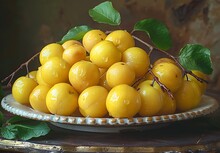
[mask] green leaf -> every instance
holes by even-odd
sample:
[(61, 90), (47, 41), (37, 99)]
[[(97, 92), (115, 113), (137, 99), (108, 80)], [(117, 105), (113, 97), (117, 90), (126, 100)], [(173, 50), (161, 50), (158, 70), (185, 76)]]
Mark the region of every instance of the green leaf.
[(1, 129), (1, 136), (7, 139), (13, 139), (28, 140), (34, 137), (38, 137), (43, 136), (49, 133), (50, 129), (46, 123), (45, 122), (37, 121), (25, 118), (19, 117), (20, 116), (15, 116), (6, 121), (6, 123)]
[(104, 2), (98, 5), (92, 9), (89, 10), (89, 14), (92, 18), (95, 21), (99, 23), (103, 23), (111, 25), (120, 25), (121, 21), (120, 13), (116, 10), (113, 7), (111, 2), (107, 1), (105, 2)]
[(1, 128), (1, 136), (7, 139), (15, 139), (18, 132), (18, 131), (15, 127), (15, 125), (7, 125), (9, 126), (5, 126)]
[(39, 121), (35, 122), (35, 124), (25, 124), (19, 125), (21, 124), (16, 124), (15, 128), (18, 130), (17, 137), (19, 139), (24, 140), (28, 140), (34, 137), (38, 137), (43, 136), (49, 133), (50, 129), (46, 123), (44, 122), (37, 122)]
[(171, 48), (172, 46), (172, 41), (171, 36), (168, 29), (165, 24), (158, 20), (149, 18), (150, 19), (145, 19), (138, 22), (134, 25), (134, 31), (142, 31), (146, 32), (152, 41), (154, 45), (158, 48), (163, 50), (167, 50)]
[(90, 26), (83, 25), (82, 26), (78, 26), (74, 27), (68, 31), (66, 35), (64, 35), (62, 39), (59, 43), (61, 43), (61, 44), (68, 40), (81, 40), (85, 34), (87, 32), (91, 30), (93, 28), (88, 27)]
[(211, 74), (213, 70), (212, 68), (212, 64), (210, 56), (210, 51), (209, 49), (202, 46), (203, 45), (195, 44), (187, 44), (180, 50), (179, 55), (179, 61), (181, 65), (185, 68), (189, 70), (198, 70), (206, 74)]

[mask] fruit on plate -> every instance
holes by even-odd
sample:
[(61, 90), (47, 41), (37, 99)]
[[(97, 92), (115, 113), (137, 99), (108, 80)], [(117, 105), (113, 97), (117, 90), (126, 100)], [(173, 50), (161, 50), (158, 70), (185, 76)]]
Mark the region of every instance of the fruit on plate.
[(110, 34), (109, 33), (105, 39), (106, 40), (113, 42), (114, 45), (122, 52), (123, 52), (127, 49), (131, 47), (134, 47), (135, 46), (135, 42), (134, 39), (130, 33), (129, 33), (125, 30), (116, 30), (112, 31)]
[(50, 90), (50, 86), (44, 85), (39, 85), (34, 88), (29, 96), (29, 101), (32, 108), (38, 111), (45, 113), (50, 113), (50, 112), (47, 107), (46, 104), (46, 96), (49, 90)]
[(163, 115), (174, 114), (176, 111), (176, 102), (175, 98), (171, 98), (168, 94), (163, 94), (163, 99), (164, 103), (162, 108), (161, 109), (157, 114), (158, 115)]
[(62, 45), (62, 46), (64, 50), (68, 48), (68, 47), (76, 44), (81, 45), (82, 45), (82, 43), (76, 40), (67, 40), (69, 41), (65, 41)]
[(51, 87), (46, 96), (46, 105), (50, 113), (54, 114), (67, 116), (73, 114), (76, 110), (78, 106), (78, 96), (79, 96), (75, 89), (69, 84), (67, 83), (58, 83)]
[(86, 58), (86, 51), (84, 47), (78, 44), (75, 44), (70, 46), (66, 49), (65, 49), (62, 55), (62, 57), (68, 64), (72, 66), (72, 65), (81, 60), (85, 60)]
[(118, 50), (116, 46), (111, 42), (106, 40), (103, 40), (98, 43), (91, 49), (90, 54), (90, 60), (99, 67), (102, 68), (108, 68), (113, 64), (121, 61), (121, 54), (120, 50)]
[(79, 96), (78, 102), (79, 106), (79, 110), (81, 114), (85, 117), (104, 117), (107, 113), (106, 103), (106, 99), (108, 94), (108, 90), (101, 86), (93, 86), (86, 88)]
[(136, 77), (140, 77), (147, 73), (148, 69), (150, 65), (150, 60), (148, 55), (146, 51), (138, 47), (133, 47), (129, 48), (122, 53), (122, 61), (124, 62), (133, 68), (135, 72)]
[(59, 57), (51, 57), (46, 63), (42, 65), (41, 70), (42, 79), (43, 79), (45, 83), (50, 85), (52, 86), (58, 83), (64, 82), (68, 82), (68, 77), (70, 66), (65, 60)]
[[(129, 22), (120, 26), (121, 20), (120, 13), (115, 9), (110, 1), (106, 1), (89, 10), (90, 17), (95, 21), (102, 24), (108, 24), (115, 27), (103, 26), (91, 27), (87, 25), (76, 26), (72, 28), (64, 35), (60, 41), (52, 42), (43, 46), (41, 51), (37, 53), (19, 67), (7, 77), (0, 82), (3, 83), (7, 82), (8, 88), (14, 80), (15, 73), (16, 73), (25, 66), (27, 73), (16, 79), (12, 86), (12, 95), (16, 101), (22, 105), (26, 105), (30, 107), (38, 112), (49, 113), (49, 116), (56, 118), (55, 122), (64, 121), (84, 125), (92, 124), (96, 126), (105, 124), (113, 127), (122, 125), (129, 126), (148, 124), (179, 120), (183, 119), (181, 116), (189, 113), (196, 117), (198, 112), (206, 103), (199, 104), (207, 88), (208, 79), (208, 75), (212, 74), (212, 68), (211, 53), (209, 49), (199, 44), (185, 44), (174, 57), (171, 53), (173, 48), (178, 49), (172, 46), (172, 38), (166, 25), (157, 19), (149, 18), (141, 20), (135, 23), (131, 29)], [(38, 56), (39, 65), (35, 65), (35, 69), (29, 70), (29, 63)], [(142, 37), (141, 33), (145, 33), (148, 38)], [(58, 117), (63, 116), (75, 116), (73, 117)], [(15, 130), (17, 134), (20, 131)]]
[[(183, 112), (198, 106), (202, 95), (206, 88), (205, 83), (201, 83), (194, 77), (189, 75), (187, 80), (179, 66), (172, 59), (166, 58), (161, 58), (156, 61), (150, 67), (150, 58), (147, 52), (141, 48), (134, 46), (133, 39), (127, 35), (126, 31), (117, 30), (105, 36), (101, 31), (94, 31), (90, 31), (84, 37), (84, 43), (75, 40), (66, 42), (62, 45), (52, 43), (45, 46), (40, 53), (41, 64), (35, 72), (36, 82), (30, 74), (20, 78), (13, 84), (12, 93), (15, 100), (23, 104), (30, 104), (33, 109), (47, 113), (62, 115), (71, 115), (77, 112), (86, 117), (103, 117), (107, 115), (117, 118), (130, 118), (136, 116), (149, 116), (171, 114), (177, 112)], [(201, 71), (191, 71), (205, 80), (206, 76)], [(130, 40), (125, 43), (116, 43), (116, 40), (123, 40), (127, 37)], [(93, 36), (95, 40), (91, 44), (87, 44), (88, 39), (92, 39)], [(46, 51), (50, 53), (50, 57), (43, 56)], [(173, 97), (168, 94), (170, 93), (165, 92), (163, 87), (166, 87)], [(91, 49), (85, 49), (85, 44), (90, 45)], [(19, 81), (23, 82), (24, 86), (19, 86)], [(151, 73), (147, 72), (151, 69)], [(125, 44), (129, 42), (132, 44)], [(55, 54), (55, 47), (57, 50)]]
[[(196, 78), (190, 75), (188, 76), (188, 80), (195, 82), (199, 87), (202, 95), (203, 94), (204, 94), (207, 87), (207, 83), (198, 81)], [(202, 72), (197, 70), (192, 70), (192, 74), (193, 73), (201, 78), (205, 80), (208, 80), (208, 76)], [(185, 75), (184, 79), (187, 80), (187, 78)]]
[(80, 93), (88, 87), (96, 85), (99, 83), (100, 76), (100, 72), (98, 68), (94, 63), (87, 61), (86, 61), (83, 60), (76, 63), (70, 68), (69, 73), (69, 80), (72, 86), (76, 89), (78, 93)]
[(151, 85), (149, 81), (143, 81), (142, 84), (141, 82), (137, 88), (137, 92), (138, 91), (141, 97), (141, 101), (142, 101), (141, 107), (139, 111), (140, 116), (153, 116), (157, 114), (162, 108), (164, 106), (164, 102), (163, 95), (157, 88)]
[(200, 102), (201, 98), (201, 92), (199, 87), (196, 83), (192, 81), (188, 81), (184, 80), (182, 85), (178, 91), (174, 93), (174, 95), (176, 102), (176, 109), (180, 112), (186, 111), (194, 108), (198, 106)]
[[(155, 19), (149, 18), (137, 22), (130, 33), (127, 29), (120, 28), (109, 31), (105, 31), (98, 28), (94, 29), (86, 25), (77, 26), (69, 30), (60, 42), (52, 42), (43, 46), (41, 51), (32, 58), (38, 57), (40, 65), (35, 70), (35, 77), (27, 70), (28, 75), (19, 78), (13, 83), (12, 90), (12, 94), (16, 101), (22, 104), (31, 104), (30, 107), (39, 111), (60, 115), (73, 115), (88, 117), (99, 117), (128, 118), (146, 116), (164, 115), (182, 112), (195, 108), (200, 104), (201, 98), (207, 87), (207, 75), (212, 73), (210, 50), (198, 44), (187, 44), (180, 50), (179, 54), (176, 58), (167, 51), (172, 48), (171, 36), (167, 27), (161, 22)], [(121, 22), (120, 14), (113, 7), (111, 3), (107, 1), (89, 10), (89, 14), (94, 21), (115, 26), (119, 26)], [(136, 36), (136, 32), (145, 32), (153, 42), (149, 43)], [(166, 56), (155, 59), (151, 55), (156, 51)], [(28, 70), (28, 65), (31, 60), (24, 64)]]
[(38, 85), (36, 81), (34, 79), (23, 76), (22, 76), (18, 78), (17, 78), (15, 82), (13, 83), (12, 90), (12, 94), (15, 100), (20, 103), (23, 104), (29, 104), (29, 98), (30, 94), (34, 88)]
[(154, 73), (157, 78), (158, 76), (159, 81), (162, 83), (174, 93), (175, 92), (182, 86), (183, 79), (183, 75), (181, 69), (177, 66), (169, 62), (164, 62), (156, 65), (152, 68), (152, 72)]
[(141, 97), (137, 90), (130, 86), (125, 84), (121, 84), (116, 86), (110, 90), (106, 100), (106, 106), (110, 116), (118, 118), (130, 118), (135, 116), (139, 111), (141, 107), (142, 101), (141, 102)]
[(83, 46), (84, 46), (88, 53), (90, 53), (91, 49), (98, 43), (104, 40), (105, 40), (106, 36), (106, 34), (102, 31), (98, 29), (93, 29), (95, 30), (91, 30), (84, 35), (82, 39)]
[(135, 79), (135, 73), (134, 69), (127, 64), (123, 62), (118, 62), (114, 64), (107, 70), (106, 75), (106, 81), (107, 81), (109, 86), (112, 88), (116, 86), (121, 84), (125, 84), (132, 85), (134, 83)]
[(153, 64), (153, 66), (157, 65), (157, 64), (165, 62), (165, 63), (169, 63), (176, 64), (175, 61), (170, 58), (162, 57), (164, 58), (160, 58), (156, 60)]
[(62, 57), (62, 55), (64, 50), (62, 46), (62, 45), (55, 43), (51, 43), (47, 45), (40, 51), (39, 60), (41, 64), (42, 65), (46, 63), (51, 57)]

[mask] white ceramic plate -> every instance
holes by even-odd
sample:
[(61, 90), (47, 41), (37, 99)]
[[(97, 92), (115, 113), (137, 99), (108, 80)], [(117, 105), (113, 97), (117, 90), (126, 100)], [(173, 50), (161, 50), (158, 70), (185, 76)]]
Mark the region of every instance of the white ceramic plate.
[(113, 132), (130, 131), (139, 130), (137, 131), (143, 130), (161, 127), (170, 123), (177, 121), (186, 120), (195, 118), (209, 114), (216, 110), (219, 106), (217, 100), (209, 96), (205, 95), (202, 96), (201, 104), (196, 108), (189, 111), (175, 114), (157, 116), (149, 117), (145, 117), (123, 118), (109, 118), (111, 117), (103, 118), (96, 118), (76, 116), (64, 116), (48, 114), (44, 113), (34, 110), (30, 107), (16, 102), (11, 94), (10, 94), (3, 98), (1, 104), (4, 109), (13, 114), (27, 118), (44, 121), (50, 122), (54, 125), (62, 128), (81, 131), (96, 132)]

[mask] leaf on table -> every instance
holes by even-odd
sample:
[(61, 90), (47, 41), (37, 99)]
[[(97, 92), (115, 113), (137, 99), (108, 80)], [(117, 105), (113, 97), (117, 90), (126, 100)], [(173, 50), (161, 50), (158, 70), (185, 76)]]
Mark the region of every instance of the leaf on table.
[(170, 33), (168, 29), (165, 24), (160, 21), (155, 19), (149, 18), (150, 19), (145, 19), (138, 22), (134, 25), (134, 31), (143, 31), (147, 33), (154, 45), (158, 48), (163, 50), (167, 50), (171, 48), (172, 46), (172, 41)]
[(179, 55), (179, 61), (183, 67), (189, 70), (198, 70), (206, 74), (211, 74), (213, 70), (212, 68), (212, 64), (210, 55), (210, 51), (209, 49), (202, 46), (203, 45), (195, 44), (187, 44), (180, 50)]
[(81, 40), (85, 34), (87, 32), (91, 30), (92, 28), (86, 25), (81, 25), (83, 26), (78, 26), (74, 27), (68, 31), (66, 35), (64, 35), (62, 39), (59, 43), (61, 43), (61, 44), (65, 42), (65, 41), (72, 40)]
[(20, 116), (15, 116), (6, 121), (6, 123), (1, 129), (1, 136), (7, 139), (13, 139), (28, 140), (34, 137), (38, 137), (43, 136), (49, 133), (50, 129), (47, 123), (41, 121), (37, 121), (25, 118), (19, 117)]
[(89, 14), (92, 18), (95, 21), (99, 23), (103, 23), (111, 25), (120, 25), (121, 21), (120, 13), (116, 10), (115, 10), (110, 1), (105, 1), (107, 2), (104, 2), (98, 5), (92, 9), (89, 10)]
[(15, 127), (15, 125), (7, 125), (9, 126), (5, 126), (1, 128), (1, 135), (3, 138), (10, 139), (15, 139), (18, 132), (18, 131)]
[(36, 123), (32, 125), (28, 124), (16, 124), (15, 128), (18, 130), (17, 137), (19, 139), (24, 140), (28, 140), (34, 137), (38, 137), (43, 136), (49, 133), (50, 129), (46, 123), (44, 122), (36, 122)]

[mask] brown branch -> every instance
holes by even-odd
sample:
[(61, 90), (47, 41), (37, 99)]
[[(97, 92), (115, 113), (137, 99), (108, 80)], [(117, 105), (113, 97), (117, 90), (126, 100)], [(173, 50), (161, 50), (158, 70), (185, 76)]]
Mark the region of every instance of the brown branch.
[(133, 35), (132, 36), (133, 38), (138, 41), (142, 43), (148, 47), (150, 51), (149, 53), (149, 57), (152, 51), (153, 51), (154, 47), (144, 41), (137, 37)]
[(202, 82), (208, 83), (208, 81), (204, 79), (199, 77), (196, 75), (192, 73), (192, 71), (185, 69), (180, 63), (177, 59), (177, 58), (172, 55), (169, 53), (160, 49), (156, 48), (152, 46), (146, 42), (142, 40), (141, 39), (136, 37), (137, 36), (133, 36), (134, 38), (135, 39), (142, 43), (148, 47), (149, 47), (151, 53), (154, 49), (155, 50), (158, 51), (164, 54), (173, 59), (177, 66), (181, 69), (183, 73), (183, 77), (186, 76), (188, 81), (188, 77), (187, 74), (191, 75), (196, 78), (196, 79), (202, 83), (204, 83)]
[(139, 77), (132, 85), (132, 87), (136, 88), (140, 83), (141, 82), (145, 80), (147, 78), (145, 77), (147, 73), (142, 77)]
[(148, 72), (153, 76), (153, 84), (155, 80), (156, 81), (164, 93), (165, 90), (169, 96), (173, 99), (174, 99), (174, 97), (172, 93), (169, 88), (167, 88), (164, 84), (160, 82), (157, 76), (155, 76), (155, 75), (150, 68)]
[[(175, 57), (167, 52), (157, 48), (155, 48), (153, 49), (163, 53), (164, 55), (165, 53), (168, 57), (172, 58), (177, 65), (178, 67), (179, 65), (179, 67), (183, 72), (185, 74), (184, 72), (186, 71), (184, 67), (180, 64), (176, 57)], [(183, 74), (183, 76), (184, 76), (184, 75)]]
[(188, 79), (187, 73), (188, 74), (196, 78), (199, 82), (203, 83), (204, 82), (208, 84), (209, 82), (208, 81), (204, 79), (199, 77), (192, 72), (193, 71), (186, 70), (186, 74), (184, 75), (187, 77), (187, 81)]
[(1, 79), (1, 83), (3, 83), (9, 79), (8, 84), (7, 82), (7, 87), (12, 85), (11, 84), (11, 83), (13, 79), (15, 74), (21, 69), (25, 66), (26, 68), (27, 74), (29, 74), (28, 64), (41, 53), (39, 52), (37, 53), (28, 60), (20, 65), (19, 67), (8, 76), (2, 80)]
[(153, 86), (154, 82), (157, 82), (163, 92), (167, 92), (168, 95), (173, 99), (174, 99), (174, 97), (172, 93), (169, 88), (167, 88), (164, 84), (160, 82), (157, 76), (155, 76), (155, 75), (152, 71), (152, 67), (150, 67), (147, 72), (144, 76), (139, 78), (133, 83), (132, 87), (137, 88), (137, 87), (142, 81), (146, 80), (146, 76), (149, 72), (153, 77), (153, 81), (151, 85)]

